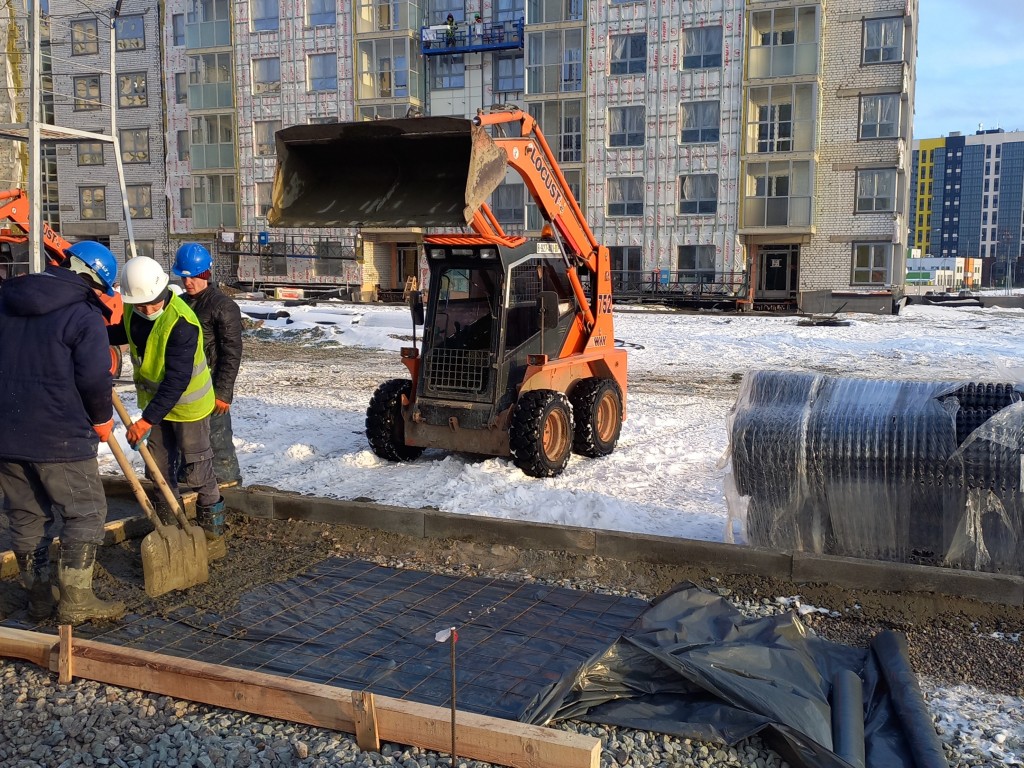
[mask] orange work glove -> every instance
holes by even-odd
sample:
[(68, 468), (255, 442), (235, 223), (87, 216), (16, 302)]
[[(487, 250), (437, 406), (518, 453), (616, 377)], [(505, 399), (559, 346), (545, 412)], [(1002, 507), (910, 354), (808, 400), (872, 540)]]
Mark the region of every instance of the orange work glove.
[(217, 399), (215, 401), (215, 405), (213, 413), (218, 415), (222, 415), (228, 412), (230, 408), (230, 403)]
[(107, 442), (111, 435), (114, 427), (114, 420), (112, 418), (105, 423), (92, 425), (101, 442)]
[(140, 443), (143, 443), (148, 437), (151, 431), (152, 425), (144, 419), (140, 419), (129, 426), (127, 432), (127, 438), (130, 445), (137, 450)]

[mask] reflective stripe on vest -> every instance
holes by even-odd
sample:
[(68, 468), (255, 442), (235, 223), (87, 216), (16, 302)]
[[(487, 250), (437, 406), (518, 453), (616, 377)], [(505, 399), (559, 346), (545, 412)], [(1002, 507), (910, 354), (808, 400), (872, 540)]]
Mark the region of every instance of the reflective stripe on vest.
[(133, 377), (137, 390), (139, 406), (142, 410), (151, 402), (165, 376), (165, 354), (171, 331), (182, 317), (198, 330), (198, 340), (194, 358), (191, 378), (185, 391), (165, 418), (170, 421), (193, 422), (204, 418), (212, 413), (215, 403), (211, 374), (205, 357), (202, 328), (193, 311), (177, 296), (172, 294), (162, 313), (156, 320), (147, 341), (145, 358), (141, 358), (132, 337), (130, 328), (132, 312), (124, 313), (124, 323), (129, 342), (130, 355), (133, 365)]

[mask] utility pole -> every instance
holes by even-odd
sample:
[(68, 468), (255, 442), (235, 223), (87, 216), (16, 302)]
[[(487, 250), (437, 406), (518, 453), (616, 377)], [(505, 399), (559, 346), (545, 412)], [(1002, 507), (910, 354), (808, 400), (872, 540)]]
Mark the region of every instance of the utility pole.
[(41, 0), (31, 0), (30, 9), (30, 90), (28, 124), (29, 182), (29, 270), (33, 273), (42, 272), (45, 267), (45, 262), (42, 241), (40, 135), (39, 127), (41, 94)]

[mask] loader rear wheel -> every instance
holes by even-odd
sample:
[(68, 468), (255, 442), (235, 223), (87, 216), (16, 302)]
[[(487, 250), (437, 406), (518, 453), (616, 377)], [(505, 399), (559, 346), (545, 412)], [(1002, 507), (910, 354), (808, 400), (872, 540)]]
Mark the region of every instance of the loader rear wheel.
[(622, 421), (622, 405), (621, 392), (615, 379), (589, 378), (578, 382), (570, 396), (575, 422), (573, 449), (576, 453), (589, 457), (598, 457), (610, 454), (614, 449), (620, 434)]
[(570, 456), (574, 431), (572, 407), (564, 394), (551, 390), (533, 390), (523, 394), (516, 404), (511, 417), (510, 428), (510, 447), (515, 465), (528, 475), (535, 477), (551, 477), (559, 474), (563, 471)]
[(416, 459), (423, 451), (422, 447), (405, 445), (404, 424), (402, 412), (402, 395), (409, 397), (412, 392), (412, 382), (404, 379), (394, 379), (382, 383), (377, 389), (371, 399), (367, 412), (365, 425), (367, 438), (372, 449), (377, 456), (392, 461), (406, 461)]

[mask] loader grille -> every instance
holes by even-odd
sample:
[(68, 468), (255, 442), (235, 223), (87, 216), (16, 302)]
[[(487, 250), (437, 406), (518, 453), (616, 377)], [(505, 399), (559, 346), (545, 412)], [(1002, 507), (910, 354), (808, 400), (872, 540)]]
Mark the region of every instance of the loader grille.
[(489, 350), (471, 350), (436, 348), (430, 354), (425, 368), (426, 385), (428, 389), (467, 394), (481, 394), (487, 385), (491, 356)]

